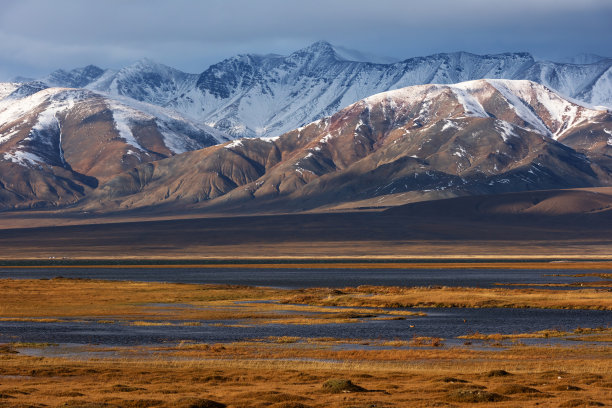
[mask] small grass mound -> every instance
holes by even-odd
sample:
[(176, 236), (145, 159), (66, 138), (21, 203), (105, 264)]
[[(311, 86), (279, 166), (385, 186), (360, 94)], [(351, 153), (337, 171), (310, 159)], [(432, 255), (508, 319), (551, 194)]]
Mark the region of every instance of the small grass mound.
[(500, 370), (492, 370), (486, 373), (486, 376), (489, 377), (504, 377), (512, 375), (512, 374), (504, 370), (498, 369)]
[(453, 377), (444, 377), (439, 380), (439, 381), (447, 383), (467, 383), (468, 381), (462, 379), (458, 379)]
[(565, 371), (554, 370), (550, 370), (548, 371), (542, 372), (540, 375), (541, 378), (546, 379), (559, 379), (568, 377), (568, 373), (564, 372)]
[(503, 401), (507, 400), (508, 398), (504, 396), (499, 394), (477, 389), (460, 389), (449, 392), (447, 395), (447, 400), (451, 402), (468, 403), (496, 402)]
[(604, 404), (596, 401), (583, 400), (579, 399), (574, 399), (565, 402), (558, 406), (561, 408), (586, 407), (591, 406), (604, 406)]
[(14, 349), (15, 348), (11, 345), (7, 344), (0, 344), (0, 354), (18, 354), (18, 351)]
[(409, 345), (413, 347), (443, 347), (444, 345), (443, 339), (438, 337), (418, 336), (413, 336), (409, 342)]
[(90, 402), (74, 400), (70, 400), (59, 406), (62, 408), (120, 408), (117, 405), (100, 402)]
[(85, 395), (81, 393), (74, 391), (60, 391), (53, 393), (54, 396), (63, 397), (81, 397)]
[(276, 403), (270, 406), (270, 408), (312, 408), (311, 406), (303, 404), (299, 402), (291, 401), (288, 401), (284, 402)]
[(561, 385), (558, 385), (553, 388), (553, 390), (558, 391), (583, 391), (583, 389), (579, 387), (571, 385), (565, 384)]
[(165, 403), (164, 401), (151, 399), (138, 399), (134, 400), (115, 400), (109, 401), (123, 408), (147, 408), (159, 406)]
[(253, 400), (253, 399), (258, 400), (265, 401), (270, 403), (291, 402), (295, 402), (300, 401), (309, 400), (309, 398), (298, 395), (289, 394), (276, 391), (253, 391), (242, 393), (237, 395), (239, 398)]
[(508, 395), (515, 394), (530, 394), (541, 393), (540, 391), (534, 388), (529, 387), (518, 384), (504, 384), (496, 389), (495, 392)]
[(225, 408), (226, 406), (225, 404), (211, 400), (207, 399), (197, 398), (183, 398), (179, 400), (174, 406), (177, 408)]
[(116, 384), (111, 387), (110, 391), (113, 392), (132, 392), (145, 390), (144, 388), (134, 387), (129, 386), (121, 384)]
[(353, 384), (350, 380), (344, 379), (330, 379), (323, 384), (322, 387), (325, 392), (334, 393), (340, 393), (363, 392), (367, 392), (367, 390), (359, 385)]
[(200, 379), (199, 381), (204, 382), (228, 382), (232, 381), (232, 379), (226, 376), (220, 375), (209, 375), (205, 377)]

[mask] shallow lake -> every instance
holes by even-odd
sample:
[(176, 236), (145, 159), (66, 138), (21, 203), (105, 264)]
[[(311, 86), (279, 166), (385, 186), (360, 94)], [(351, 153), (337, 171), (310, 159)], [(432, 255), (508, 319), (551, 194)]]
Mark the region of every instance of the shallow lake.
[[(362, 285), (397, 286), (436, 286), (490, 287), (498, 283), (521, 284), (542, 284), (555, 283), (559, 284), (583, 282), (601, 281), (599, 277), (550, 276), (557, 274), (571, 275), (589, 272), (584, 270), (564, 270), (560, 269), (532, 270), (498, 269), (323, 269), (233, 268), (75, 268), (0, 268), (0, 278), (32, 278), (36, 279), (57, 277), (120, 280), (209, 284), (235, 284), (253, 286), (265, 286), (285, 288), (329, 287), (333, 288), (352, 287)], [(612, 272), (604, 270), (599, 272)]]
[[(46, 342), (64, 344), (94, 344), (108, 346), (150, 345), (177, 342), (183, 340), (211, 343), (263, 338), (271, 336), (325, 337), (364, 339), (395, 339), (408, 340), (415, 336), (445, 337), (447, 344), (462, 344), (457, 336), (473, 333), (518, 333), (549, 329), (572, 330), (578, 327), (605, 327), (612, 324), (612, 312), (595, 310), (444, 308), (440, 309), (407, 309), (426, 312), (427, 316), (416, 317), (408, 316), (406, 320), (367, 320), (344, 324), (280, 325), (276, 324), (241, 327), (216, 326), (213, 322), (202, 321), (199, 326), (133, 326), (119, 322), (112, 324), (78, 320), (50, 323), (14, 322), (0, 322), (0, 342)], [(599, 280), (599, 278), (549, 276), (559, 273), (563, 274), (582, 273), (586, 271), (550, 270), (447, 270), (441, 269), (405, 270), (372, 269), (364, 270), (342, 269), (285, 269), (155, 268), (148, 269), (138, 268), (65, 268), (20, 269), (2, 268), (0, 278), (50, 278), (57, 277), (196, 283), (235, 284), (289, 288), (312, 287), (342, 287), (363, 285), (491, 287), (496, 283), (569, 283)], [(527, 343), (556, 340), (523, 340)], [(225, 321), (228, 326), (236, 321)]]
[[(148, 345), (177, 342), (184, 340), (211, 343), (263, 338), (270, 336), (325, 337), (361, 339), (394, 339), (409, 340), (414, 336), (429, 336), (449, 339), (451, 344), (461, 344), (462, 340), (452, 340), (458, 336), (476, 332), (485, 333), (515, 333), (549, 329), (572, 330), (578, 327), (596, 327), (609, 325), (612, 321), (609, 311), (537, 309), (490, 309), (449, 308), (445, 309), (412, 309), (426, 312), (427, 316), (409, 317), (405, 320), (366, 320), (361, 322), (340, 324), (284, 325), (277, 324), (240, 327), (215, 326), (203, 321), (201, 326), (133, 326), (121, 323), (105, 324), (92, 321), (72, 321), (52, 323), (0, 322), (0, 342), (39, 342), (85, 344), (95, 344), (109, 346)], [(227, 325), (237, 322), (226, 321)], [(525, 339), (526, 344), (534, 341)]]

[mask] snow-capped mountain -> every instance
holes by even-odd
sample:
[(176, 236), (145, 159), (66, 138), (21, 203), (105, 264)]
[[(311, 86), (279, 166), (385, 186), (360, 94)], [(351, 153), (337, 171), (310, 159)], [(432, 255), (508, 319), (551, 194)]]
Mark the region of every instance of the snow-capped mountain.
[(176, 99), (195, 87), (198, 76), (194, 74), (188, 74), (148, 59), (143, 59), (118, 71), (108, 70), (86, 86), (89, 89), (107, 93), (114, 96), (126, 96), (141, 101), (165, 107), (172, 105)]
[(275, 138), (247, 138), (158, 161), (151, 165), (141, 166), (113, 178), (99, 188), (84, 205), (88, 208), (112, 207), (131, 208), (164, 205), (198, 206), (220, 211), (235, 209), (242, 211), (304, 210), (337, 206), (373, 206), (463, 195), (546, 189), (611, 185), (612, 177), (612, 114), (606, 110), (593, 109), (567, 99), (539, 84), (528, 81), (494, 80), (478, 80), (451, 85), (419, 85), (377, 94), (350, 105), (336, 113)]
[(61, 69), (54, 72), (41, 80), (50, 86), (77, 88), (82, 88), (98, 79), (106, 71), (94, 65), (88, 65), (88, 66), (67, 71)]
[(173, 111), (127, 98), (111, 99), (95, 92), (83, 89), (61, 88), (45, 88), (37, 90), (32, 84), (10, 84), (2, 83), (0, 88), (0, 201), (5, 207), (67, 204), (75, 201), (88, 191), (107, 179), (136, 165), (217, 144), (227, 139), (218, 131), (185, 119)]
[[(573, 64), (535, 61), (528, 53), (510, 53), (491, 55), (478, 55), (462, 52), (434, 55), (409, 59), (394, 63), (376, 63), (362, 60), (369, 58), (324, 42), (317, 42), (288, 56), (270, 55), (239, 55), (213, 65), (199, 75), (188, 74), (149, 60), (143, 60), (118, 71), (106, 71), (84, 87), (112, 95), (120, 95), (173, 109), (195, 121), (207, 124), (237, 137), (276, 136), (295, 128), (332, 114), (343, 107), (375, 93), (416, 85), (433, 83), (448, 84), (484, 78), (528, 79), (554, 89), (563, 95), (594, 105), (612, 106), (612, 59), (603, 59), (587, 64)], [(67, 76), (82, 78), (82, 74), (70, 72)], [(54, 85), (73, 86), (71, 80), (61, 85), (55, 80)]]

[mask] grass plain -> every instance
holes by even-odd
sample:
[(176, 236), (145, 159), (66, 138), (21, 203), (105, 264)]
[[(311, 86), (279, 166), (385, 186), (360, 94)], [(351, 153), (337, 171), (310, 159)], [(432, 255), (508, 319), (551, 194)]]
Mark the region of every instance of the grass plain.
[[(25, 267), (73, 264), (142, 267), (223, 267), (308, 268), (445, 268), (449, 269), (474, 268), (534, 268), (600, 277), (598, 287), (564, 288), (560, 287), (430, 288), (372, 287), (286, 290), (240, 286), (175, 284), (63, 279), (37, 280), (0, 279), (0, 316), (5, 322), (50, 323), (73, 319), (109, 325), (158, 326), (172, 330), (174, 325), (226, 324), (229, 319), (240, 325), (349, 323), (370, 319), (402, 319), (408, 316), (396, 306), (447, 307), (532, 307), (612, 310), (609, 286), (612, 255), (612, 225), (609, 211), (558, 216), (547, 214), (492, 214), (475, 211), (484, 207), (468, 203), (470, 211), (437, 208), (430, 214), (417, 206), (390, 211), (234, 216), (111, 214), (60, 213), (37, 211), (0, 213), (0, 262)], [(284, 408), (335, 407), (350, 408), (491, 406), (496, 407), (582, 407), (612, 405), (612, 353), (609, 328), (585, 328), (583, 332), (557, 333), (552, 326), (549, 331), (528, 333), (480, 333), (452, 344), (444, 336), (406, 340), (279, 337), (221, 344), (183, 343), (148, 346), (92, 348), (91, 356), (56, 357), (52, 351), (62, 345), (8, 343), (0, 345), (0, 407), (262, 407)], [(560, 343), (525, 345), (523, 340), (548, 336), (566, 339)], [(479, 342), (486, 342), (486, 347), (473, 346)]]
[[(0, 407), (271, 407), (282, 408), (335, 407), (458, 407), (476, 404), (498, 407), (562, 407), (601, 406), (612, 403), (612, 353), (609, 328), (592, 328), (563, 333), (548, 331), (549, 337), (564, 336), (573, 340), (589, 339), (589, 343), (578, 341), (533, 346), (521, 344), (520, 339), (545, 336), (544, 332), (516, 334), (496, 333), (480, 335), (489, 347), (447, 346), (442, 338), (413, 338), (410, 342), (397, 340), (276, 337), (219, 344), (207, 344), (190, 341), (152, 346), (92, 348), (91, 353), (58, 358), (44, 350), (53, 350), (57, 345), (7, 343), (0, 346)], [(360, 319), (401, 318), (411, 313), (392, 307), (417, 304), (430, 307), (564, 307), (612, 310), (612, 298), (607, 290), (581, 289), (570, 290), (536, 289), (405, 288), (369, 286), (339, 289), (316, 288), (288, 290), (240, 286), (157, 283), (56, 278), (43, 280), (0, 279), (0, 314), (5, 321), (50, 322), (76, 318), (111, 325), (120, 324), (169, 326), (232, 319), (246, 325), (349, 323)], [(35, 356), (26, 352), (33, 348), (43, 351)], [(346, 306), (341, 312), (329, 306)]]

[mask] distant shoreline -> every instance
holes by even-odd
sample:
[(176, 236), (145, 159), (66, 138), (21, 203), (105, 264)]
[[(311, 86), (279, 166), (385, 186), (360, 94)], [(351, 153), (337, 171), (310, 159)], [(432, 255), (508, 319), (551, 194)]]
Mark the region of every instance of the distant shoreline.
[(410, 259), (376, 258), (367, 259), (359, 258), (241, 258), (228, 259), (224, 258), (204, 259), (34, 259), (0, 260), (0, 268), (146, 268), (238, 268), (257, 269), (261, 268), (284, 269), (417, 269), (435, 269), (439, 268), (452, 269), (584, 269), (592, 270), (612, 269), (612, 258), (601, 258), (593, 257), (581, 259), (576, 257), (559, 258), (555, 257), (521, 258), (467, 258), (415, 258)]

